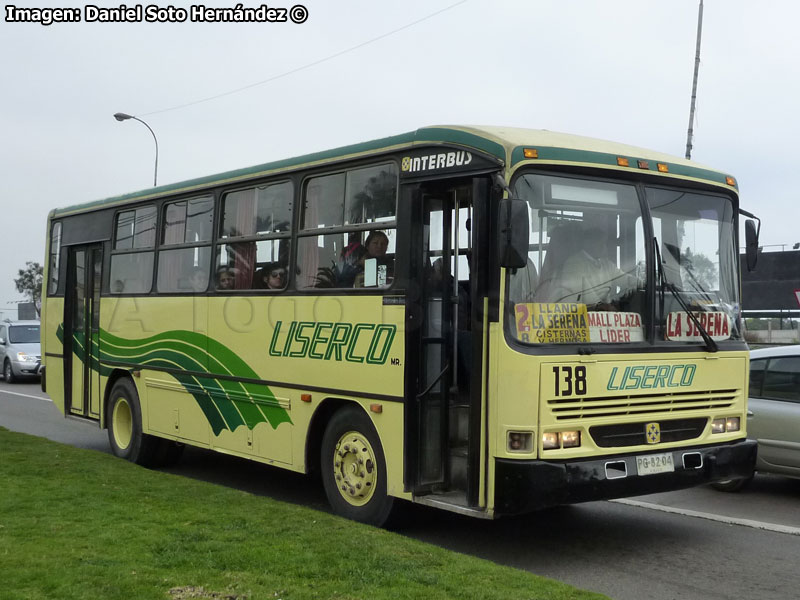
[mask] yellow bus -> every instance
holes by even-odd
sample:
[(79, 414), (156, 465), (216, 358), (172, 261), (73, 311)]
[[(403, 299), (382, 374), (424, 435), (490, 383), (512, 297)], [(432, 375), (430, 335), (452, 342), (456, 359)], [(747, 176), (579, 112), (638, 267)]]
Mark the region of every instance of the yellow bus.
[[(731, 176), (682, 159), (635, 147), (544, 131), (489, 127), (436, 126), (404, 134), (51, 211), (42, 316), (43, 386), (65, 416), (107, 429), (113, 454), (142, 465), (157, 466), (176, 460), (187, 443), (303, 473), (318, 471), (334, 512), (364, 522), (382, 525), (401, 499), (483, 518), (522, 513), (554, 505), (642, 494), (749, 476), (753, 469), (756, 446), (745, 438), (748, 356), (740, 318), (737, 183)], [(746, 229), (751, 249), (756, 226), (748, 220)]]

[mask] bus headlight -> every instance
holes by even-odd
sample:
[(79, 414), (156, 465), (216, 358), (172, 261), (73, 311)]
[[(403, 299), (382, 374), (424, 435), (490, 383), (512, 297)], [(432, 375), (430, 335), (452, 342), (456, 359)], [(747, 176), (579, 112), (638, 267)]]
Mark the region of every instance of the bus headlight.
[(735, 432), (740, 430), (740, 417), (728, 417), (726, 418), (717, 418), (712, 421), (712, 433), (716, 434), (728, 432)]
[(549, 433), (543, 433), (542, 438), (543, 449), (556, 449), (560, 447), (559, 440), (559, 434), (557, 433), (547, 432)]
[(570, 448), (579, 447), (581, 443), (580, 431), (564, 431), (562, 432), (551, 432), (543, 433), (542, 438), (542, 446), (544, 450), (563, 448)]
[(580, 431), (567, 431), (565, 432), (561, 432), (561, 439), (563, 448), (568, 448), (579, 447), (581, 442), (580, 439)]

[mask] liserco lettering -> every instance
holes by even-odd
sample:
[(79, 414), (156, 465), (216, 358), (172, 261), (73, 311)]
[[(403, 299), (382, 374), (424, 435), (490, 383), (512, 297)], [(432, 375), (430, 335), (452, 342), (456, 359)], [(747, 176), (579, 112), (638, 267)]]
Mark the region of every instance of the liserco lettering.
[(620, 374), (617, 367), (613, 367), (607, 385), (607, 390), (627, 390), (687, 387), (691, 385), (696, 372), (696, 365), (692, 364), (671, 365), (628, 366)]
[(282, 321), (277, 321), (269, 347), (269, 356), (341, 361), (372, 364), (384, 364), (388, 357), (396, 331), (396, 326), (388, 324), (315, 322), (293, 321), (286, 326)]

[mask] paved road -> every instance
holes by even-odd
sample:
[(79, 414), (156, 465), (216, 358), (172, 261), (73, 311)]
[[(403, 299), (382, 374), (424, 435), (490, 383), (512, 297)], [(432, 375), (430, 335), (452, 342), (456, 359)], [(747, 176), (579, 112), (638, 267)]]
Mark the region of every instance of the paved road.
[[(428, 542), (563, 581), (582, 588), (598, 591), (618, 600), (649, 600), (796, 599), (800, 594), (800, 574), (795, 567), (800, 550), (800, 481), (758, 475), (751, 486), (741, 494), (724, 494), (705, 488), (635, 498), (636, 503), (598, 502), (555, 509), (523, 517), (486, 522), (416, 506), (407, 507), (402, 533)], [(172, 473), (202, 479), (327, 511), (323, 493), (313, 479), (251, 462), (191, 448)], [(64, 419), (34, 383), (9, 386), (0, 381), (0, 426), (103, 452), (109, 452), (105, 431)]]

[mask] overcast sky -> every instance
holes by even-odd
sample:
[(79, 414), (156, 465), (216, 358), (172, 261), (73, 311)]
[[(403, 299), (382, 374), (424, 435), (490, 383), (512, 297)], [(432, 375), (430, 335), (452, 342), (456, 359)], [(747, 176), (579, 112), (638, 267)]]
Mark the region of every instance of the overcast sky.
[[(53, 208), (135, 191), (152, 185), (154, 146), (150, 133), (139, 123), (114, 121), (113, 112), (139, 115), (155, 130), (160, 145), (158, 183), (164, 184), (439, 124), (490, 124), (546, 129), (618, 141), (684, 156), (696, 39), (698, 0), (405, 0), (401, 2), (354, 0), (303, 0), (309, 14), (306, 23), (66, 23), (47, 26), (0, 21), (0, 174), (2, 201), (0, 248), (0, 310), (19, 298), (11, 281), (27, 260), (43, 262), (46, 215)], [(763, 218), (762, 243), (791, 245), (800, 241), (794, 176), (798, 173), (800, 128), (796, 105), (800, 96), (800, 4), (795, 0), (705, 0), (693, 160), (732, 173), (739, 180), (743, 207)], [(266, 81), (243, 91), (200, 103), (191, 103)], [(48, 4), (81, 9), (87, 5), (77, 1)], [(206, 6), (234, 6), (236, 2), (207, 1)], [(292, 1), (269, 6), (291, 8)]]

